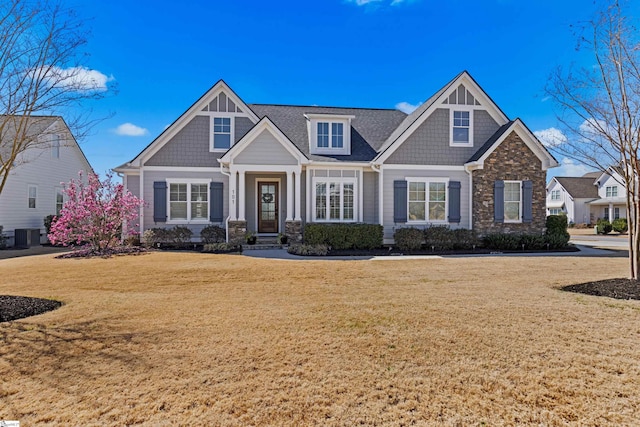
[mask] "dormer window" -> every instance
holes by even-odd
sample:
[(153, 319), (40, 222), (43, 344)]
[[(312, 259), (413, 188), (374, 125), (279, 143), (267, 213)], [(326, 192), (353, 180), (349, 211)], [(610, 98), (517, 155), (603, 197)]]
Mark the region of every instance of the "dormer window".
[(311, 154), (349, 155), (351, 153), (350, 138), (351, 119), (355, 116), (332, 115), (324, 114), (307, 114), (304, 116), (308, 119), (308, 123), (310, 150)]

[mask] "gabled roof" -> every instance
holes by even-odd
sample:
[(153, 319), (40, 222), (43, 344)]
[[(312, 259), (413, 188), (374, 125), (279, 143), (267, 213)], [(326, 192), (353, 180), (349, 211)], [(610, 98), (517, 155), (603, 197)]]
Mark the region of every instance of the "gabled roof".
[(485, 159), (513, 132), (516, 132), (533, 153), (541, 160), (543, 170), (558, 166), (558, 162), (520, 119), (516, 118), (514, 121), (510, 121), (501, 126), (480, 148), (469, 160), (465, 165), (471, 168), (482, 168)]
[(553, 177), (569, 194), (573, 198), (590, 198), (594, 199), (599, 198), (597, 186), (594, 183), (594, 179), (590, 177)]
[(375, 161), (382, 162), (392, 154), (406, 139), (419, 126), (431, 115), (436, 108), (445, 108), (449, 105), (443, 105), (447, 97), (461, 85), (465, 86), (467, 90), (471, 89), (476, 94), (476, 99), (482, 98), (482, 107), (499, 123), (504, 123), (508, 121), (508, 117), (504, 113), (482, 88), (478, 84), (466, 70), (459, 74), (409, 115), (403, 121), (390, 135), (380, 149)]
[[(376, 155), (378, 150), (392, 132), (407, 115), (399, 110), (387, 109), (353, 108), (256, 104), (248, 104), (258, 116), (267, 116), (307, 158), (317, 161), (342, 161), (365, 162), (371, 161)], [(304, 116), (306, 114), (324, 114), (354, 116), (351, 122), (351, 155), (324, 155), (310, 154), (307, 120)]]

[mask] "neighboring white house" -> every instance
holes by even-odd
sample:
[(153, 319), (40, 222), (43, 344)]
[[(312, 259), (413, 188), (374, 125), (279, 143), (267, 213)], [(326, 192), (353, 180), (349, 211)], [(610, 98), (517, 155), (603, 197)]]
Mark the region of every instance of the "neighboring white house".
[[(48, 215), (60, 213), (64, 200), (62, 183), (68, 182), (73, 178), (77, 178), (80, 170), (87, 172), (93, 170), (62, 117), (53, 116), (38, 116), (28, 119), (29, 134), (38, 139), (37, 143), (19, 155), (15, 166), (11, 171), (0, 197), (0, 222), (8, 239), (8, 245), (13, 246), (15, 229), (40, 229), (41, 241), (46, 241), (44, 219)], [(10, 137), (5, 132), (3, 140), (7, 141)]]
[(569, 223), (593, 224), (599, 219), (613, 220), (626, 217), (626, 202), (624, 181), (617, 168), (610, 168), (605, 172), (590, 172), (581, 177), (554, 177), (547, 186), (547, 215), (554, 215), (563, 213), (567, 215)]

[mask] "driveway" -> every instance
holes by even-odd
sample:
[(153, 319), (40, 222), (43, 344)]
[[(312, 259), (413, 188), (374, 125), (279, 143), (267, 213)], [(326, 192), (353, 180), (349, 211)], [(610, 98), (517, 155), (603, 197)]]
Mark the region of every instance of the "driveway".
[(69, 248), (58, 247), (50, 246), (34, 246), (29, 248), (23, 249), (16, 249), (12, 248), (8, 249), (0, 250), (0, 260), (12, 258), (25, 256), (40, 255), (66, 252), (70, 250)]
[(570, 242), (577, 245), (607, 248), (619, 250), (624, 250), (628, 249), (628, 235), (571, 235)]

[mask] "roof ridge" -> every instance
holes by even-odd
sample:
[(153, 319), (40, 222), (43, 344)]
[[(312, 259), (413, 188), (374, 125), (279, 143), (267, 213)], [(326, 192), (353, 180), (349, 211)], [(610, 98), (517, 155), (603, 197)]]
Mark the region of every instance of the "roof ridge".
[(336, 106), (314, 105), (306, 105), (286, 104), (264, 103), (247, 103), (247, 105), (252, 106), (267, 106), (286, 107), (309, 108), (321, 108), (344, 109), (369, 110), (388, 111), (397, 111), (406, 114), (400, 110), (393, 108), (367, 107), (352, 107)]

